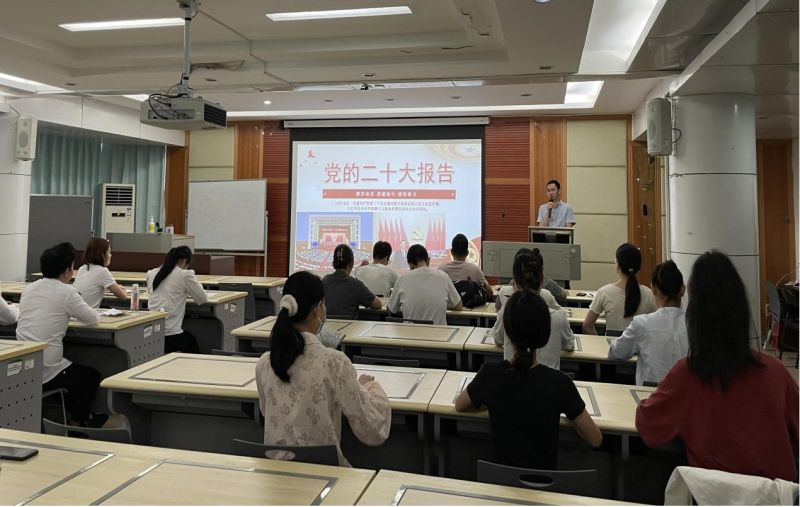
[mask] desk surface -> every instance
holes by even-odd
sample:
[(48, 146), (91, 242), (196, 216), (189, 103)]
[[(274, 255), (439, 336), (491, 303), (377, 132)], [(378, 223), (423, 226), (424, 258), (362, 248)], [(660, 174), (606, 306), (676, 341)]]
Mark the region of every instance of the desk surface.
[(3, 461), (0, 494), (3, 504), (15, 504), (29, 500), (33, 504), (56, 505), (88, 505), (96, 502), (102, 505), (311, 505), (315, 503), (338, 505), (354, 505), (374, 475), (374, 471), (188, 451), (69, 438), (0, 429), (0, 445), (38, 448), (40, 454), (24, 462)]
[[(630, 434), (638, 433), (635, 426), (635, 411), (639, 400), (646, 398), (656, 388), (637, 386), (579, 381), (575, 383), (586, 404), (586, 409), (601, 430)], [(488, 419), (488, 411), (484, 410), (477, 412), (456, 412), (454, 405), (455, 399), (461, 391), (471, 380), (476, 374), (472, 372), (464, 372), (448, 371), (441, 382), (429, 405), (429, 413), (479, 419)], [(562, 416), (562, 424), (568, 423), (567, 419)]]
[(358, 505), (529, 505), (534, 504), (557, 505), (624, 505), (624, 502), (556, 493), (437, 477), (399, 472), (390, 470), (380, 470), (360, 499)]
[(107, 316), (101, 315), (99, 325), (89, 325), (81, 323), (75, 320), (70, 320), (69, 329), (87, 329), (109, 331), (117, 331), (147, 323), (165, 319), (168, 313), (164, 312), (150, 311), (133, 311), (125, 310), (121, 315), (115, 316)]
[[(201, 283), (213, 285), (221, 283), (249, 283), (256, 287), (270, 288), (283, 286), (287, 278), (277, 277), (239, 276), (225, 275), (203, 275), (199, 274), (195, 276)], [(146, 273), (139, 272), (111, 271), (112, 275), (118, 283), (138, 283), (142, 284), (146, 283)]]
[(47, 347), (47, 343), (41, 342), (20, 341), (12, 340), (0, 340), (0, 361), (3, 361), (30, 354), (39, 350), (43, 350)]
[[(561, 355), (562, 359), (572, 359), (580, 361), (604, 361), (608, 360), (609, 341), (614, 339), (596, 335), (575, 334), (575, 349), (572, 351), (561, 351)], [(466, 351), (489, 354), (503, 355), (503, 347), (495, 345), (490, 329), (480, 328), (476, 328), (469, 337), (464, 347)], [(624, 362), (636, 363), (636, 356)]]
[[(476, 318), (481, 318), (496, 314), (496, 310), (494, 308), (494, 303), (485, 303), (485, 304), (472, 308), (464, 308), (461, 310), (447, 310), (447, 316), (455, 317)], [(384, 298), (380, 298), (382, 305), (382, 309), (380, 310), (361, 309), (360, 311), (367, 312), (387, 313), (389, 298), (382, 297)]]
[[(172, 353), (103, 380), (100, 386), (113, 390), (129, 392), (140, 392), (254, 400), (258, 399), (255, 375), (256, 358)], [(357, 373), (372, 375), (390, 397), (392, 409), (419, 412), (425, 412), (429, 402), (445, 374), (444, 370), (384, 366), (362, 365), (356, 364)]]

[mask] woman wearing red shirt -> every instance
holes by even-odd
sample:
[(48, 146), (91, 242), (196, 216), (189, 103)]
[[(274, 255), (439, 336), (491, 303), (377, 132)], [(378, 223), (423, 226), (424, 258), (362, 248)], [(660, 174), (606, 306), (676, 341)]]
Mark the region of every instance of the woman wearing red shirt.
[(640, 404), (636, 413), (636, 426), (644, 442), (651, 447), (663, 445), (678, 437), (684, 441), (689, 465), (735, 473), (797, 481), (796, 459), (798, 455), (798, 385), (780, 361), (750, 348), (751, 315), (744, 285), (728, 256), (713, 250), (700, 256), (694, 264), (688, 286), (689, 300), (686, 312), (689, 354), (674, 366), (651, 396)]

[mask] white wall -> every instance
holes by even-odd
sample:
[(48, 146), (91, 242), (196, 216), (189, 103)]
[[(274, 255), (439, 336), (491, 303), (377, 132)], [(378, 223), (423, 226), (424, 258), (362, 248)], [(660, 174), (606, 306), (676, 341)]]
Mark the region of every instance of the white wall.
[(23, 281), (26, 273), (31, 162), (15, 160), (16, 132), (16, 115), (0, 114), (0, 249), (2, 261), (0, 265), (0, 280)]
[(40, 121), (118, 135), (176, 146), (183, 146), (185, 142), (184, 131), (162, 129), (139, 123), (139, 110), (82, 97), (65, 96), (27, 97), (20, 98), (6, 97), (6, 102), (23, 115), (31, 116)]
[(233, 126), (222, 129), (214, 129), (194, 131), (190, 132), (189, 155), (189, 181), (209, 181), (234, 180), (234, 141), (235, 135)]
[(615, 280), (615, 251), (619, 245), (628, 241), (626, 120), (568, 120), (567, 125), (567, 173), (569, 202), (574, 208), (576, 220), (575, 233), (575, 243), (580, 244), (582, 249), (581, 280), (572, 282), (572, 288), (593, 290)]

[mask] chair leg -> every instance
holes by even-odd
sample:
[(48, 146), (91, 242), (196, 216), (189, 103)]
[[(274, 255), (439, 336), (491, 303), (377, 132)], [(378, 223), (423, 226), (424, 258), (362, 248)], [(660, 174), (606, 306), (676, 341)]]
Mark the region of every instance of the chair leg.
[(61, 399), (61, 405), (62, 411), (63, 423), (65, 426), (68, 425), (67, 416), (66, 417), (65, 399), (64, 392), (60, 390), (59, 395)]

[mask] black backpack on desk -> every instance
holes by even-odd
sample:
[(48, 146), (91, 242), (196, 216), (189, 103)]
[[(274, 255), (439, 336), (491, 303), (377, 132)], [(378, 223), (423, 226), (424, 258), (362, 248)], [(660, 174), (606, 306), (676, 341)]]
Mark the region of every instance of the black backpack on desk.
[(486, 301), (487, 294), (484, 286), (477, 282), (470, 280), (462, 280), (454, 283), (456, 290), (460, 294), (463, 306), (467, 308), (472, 308), (483, 305)]

